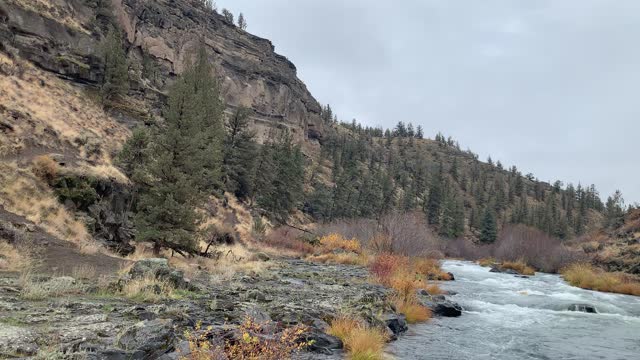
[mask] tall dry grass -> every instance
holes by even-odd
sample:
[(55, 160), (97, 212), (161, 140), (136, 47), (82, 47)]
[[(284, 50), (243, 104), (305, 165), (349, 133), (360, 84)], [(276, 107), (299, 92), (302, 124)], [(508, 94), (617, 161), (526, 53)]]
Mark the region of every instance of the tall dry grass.
[(343, 343), (349, 359), (356, 360), (380, 360), (384, 359), (384, 347), (388, 339), (388, 335), (384, 329), (369, 326), (363, 321), (348, 315), (342, 315), (335, 318), (331, 323), (327, 333), (340, 339)]
[(561, 273), (565, 280), (570, 284), (581, 288), (599, 291), (617, 293), (640, 296), (640, 281), (627, 274), (606, 272), (587, 263), (576, 263), (562, 269)]

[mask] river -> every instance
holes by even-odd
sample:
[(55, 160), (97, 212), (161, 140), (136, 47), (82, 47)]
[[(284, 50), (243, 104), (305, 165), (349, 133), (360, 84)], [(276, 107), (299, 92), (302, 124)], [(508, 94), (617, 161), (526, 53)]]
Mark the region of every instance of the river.
[[(427, 323), (409, 327), (409, 332), (390, 345), (389, 354), (398, 359), (503, 359), (507, 360), (528, 359), (640, 359), (640, 298), (631, 296), (590, 291), (570, 286), (557, 275), (539, 273), (529, 278), (520, 278), (513, 275), (494, 273), (471, 262), (447, 260), (443, 262), (443, 270), (452, 272), (457, 280), (441, 284), (441, 288), (458, 293), (448, 298), (459, 303), (464, 309), (462, 316), (457, 318), (435, 318)], [(598, 314), (567, 311), (571, 304), (588, 304), (596, 307)]]

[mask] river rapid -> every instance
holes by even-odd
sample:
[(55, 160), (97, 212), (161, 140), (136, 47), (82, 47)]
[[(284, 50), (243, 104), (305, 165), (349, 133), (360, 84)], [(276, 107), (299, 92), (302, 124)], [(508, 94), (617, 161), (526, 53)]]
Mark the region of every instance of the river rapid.
[[(454, 273), (456, 280), (442, 284), (441, 288), (458, 293), (448, 298), (459, 303), (464, 309), (462, 316), (457, 318), (435, 318), (427, 323), (410, 327), (409, 333), (390, 345), (389, 354), (398, 359), (577, 359), (640, 359), (640, 297), (590, 291), (570, 286), (557, 275), (539, 273), (529, 278), (522, 278), (507, 274), (491, 273), (489, 269), (470, 262), (445, 260), (442, 269)], [(586, 304), (596, 307), (598, 314), (568, 311), (572, 304)]]

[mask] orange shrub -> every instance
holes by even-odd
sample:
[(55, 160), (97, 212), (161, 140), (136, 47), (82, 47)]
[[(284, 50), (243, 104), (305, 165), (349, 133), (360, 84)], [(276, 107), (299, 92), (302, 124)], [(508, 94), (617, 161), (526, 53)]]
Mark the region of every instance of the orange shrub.
[(320, 240), (320, 244), (326, 249), (330, 251), (340, 249), (357, 253), (361, 253), (361, 246), (359, 242), (355, 237), (349, 240), (344, 238), (341, 234), (332, 233), (324, 236)]
[(388, 253), (383, 253), (376, 256), (369, 266), (370, 273), (383, 285), (389, 286), (391, 278), (398, 268), (406, 268), (408, 264), (408, 259), (405, 257)]

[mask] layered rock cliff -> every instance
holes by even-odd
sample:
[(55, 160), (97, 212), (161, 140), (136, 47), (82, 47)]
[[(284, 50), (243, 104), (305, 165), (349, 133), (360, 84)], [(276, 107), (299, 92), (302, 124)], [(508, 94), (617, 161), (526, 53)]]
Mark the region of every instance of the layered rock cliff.
[[(288, 127), (299, 141), (320, 138), (324, 128), (320, 115), (320, 106), (297, 76), (295, 66), (283, 56), (276, 53), (271, 42), (248, 33), (229, 23), (221, 16), (205, 7), (199, 1), (183, 0), (7, 0), (0, 3), (0, 32), (1, 50), (30, 61), (40, 68), (83, 86), (95, 86), (102, 80), (102, 68), (98, 54), (99, 43), (104, 34), (103, 17), (113, 16), (126, 37), (126, 47), (129, 60), (130, 95), (149, 104), (148, 109), (156, 108), (168, 86), (184, 68), (185, 63), (199, 43), (204, 42), (211, 59), (216, 65), (216, 72), (221, 82), (222, 92), (229, 111), (238, 106), (246, 106), (255, 110), (252, 119), (259, 138), (264, 141), (270, 129)], [(150, 59), (154, 65), (152, 76), (143, 76), (143, 62)]]

